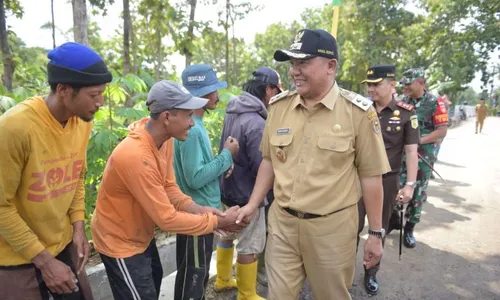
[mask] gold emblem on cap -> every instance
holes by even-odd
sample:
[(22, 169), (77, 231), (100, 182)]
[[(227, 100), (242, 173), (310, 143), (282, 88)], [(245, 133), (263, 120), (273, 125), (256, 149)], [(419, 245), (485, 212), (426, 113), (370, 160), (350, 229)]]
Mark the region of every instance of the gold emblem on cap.
[(371, 69), (367, 71), (367, 75), (373, 75), (374, 73), (375, 72)]
[(276, 155), (278, 159), (282, 162), (285, 162), (287, 158), (286, 159), (286, 154), (282, 149), (278, 149), (276, 152)]
[(398, 125), (396, 128), (396, 131), (400, 131), (401, 129), (400, 125), (399, 127)]
[(399, 110), (395, 110), (393, 113), (394, 116), (398, 117), (400, 115), (400, 111)]
[(333, 127), (333, 131), (336, 133), (339, 133), (341, 130), (341, 125), (337, 124), (336, 123)]
[(304, 31), (300, 31), (300, 33), (299, 31), (295, 37), (294, 42), (295, 43), (299, 42), (302, 38), (304, 34)]

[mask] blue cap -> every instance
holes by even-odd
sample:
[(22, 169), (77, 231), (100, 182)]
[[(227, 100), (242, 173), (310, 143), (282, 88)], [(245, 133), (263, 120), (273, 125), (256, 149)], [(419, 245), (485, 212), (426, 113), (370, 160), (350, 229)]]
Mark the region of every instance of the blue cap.
[(188, 67), (183, 71), (182, 76), (182, 82), (184, 86), (193, 96), (198, 97), (202, 97), (216, 91), (227, 87), (227, 82), (218, 80), (216, 73), (210, 65), (206, 64), (196, 64)]
[(47, 65), (48, 80), (49, 84), (70, 84), (76, 86), (88, 86), (105, 84), (112, 81), (112, 76), (102, 58), (92, 49), (84, 45), (72, 42), (67, 42), (48, 52), (47, 56), (50, 60)]
[(266, 83), (271, 84), (277, 87), (282, 93), (282, 86), (279, 74), (277, 71), (269, 67), (262, 67), (252, 73), (254, 74), (254, 80), (259, 80)]

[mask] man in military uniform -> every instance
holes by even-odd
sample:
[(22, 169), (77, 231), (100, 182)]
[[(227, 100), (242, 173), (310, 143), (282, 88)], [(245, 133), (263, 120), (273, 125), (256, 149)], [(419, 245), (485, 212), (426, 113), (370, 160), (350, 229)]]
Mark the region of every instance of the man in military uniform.
[(484, 121), (488, 113), (488, 107), (489, 106), (485, 105), (485, 102), (483, 98), (481, 98), (479, 104), (477, 104), (475, 109), (476, 113), (476, 122), (475, 131), (476, 135), (478, 132), (478, 128), (479, 126), (479, 131), (481, 134), (484, 122)]
[[(367, 83), (367, 91), (373, 101), (376, 112), (371, 113), (370, 118), (379, 120), (386, 151), (392, 170), (382, 176), (384, 194), (382, 218), (382, 227), (387, 230), (394, 204), (399, 200), (403, 203), (407, 203), (412, 197), (416, 183), (418, 163), (417, 147), (420, 139), (418, 125), (418, 120), (413, 106), (394, 99), (392, 92), (395, 85), (395, 67), (391, 65), (381, 65), (372, 67), (367, 70), (367, 78), (361, 83)], [(369, 269), (365, 269), (364, 285), (367, 293), (374, 295), (378, 293), (379, 285), (376, 276), (380, 263)], [(403, 152), (406, 152), (407, 174), (408, 181), (404, 187), (400, 189), (399, 174), (402, 164)], [(359, 242), (359, 235), (364, 228), (366, 211), (363, 199), (358, 202), (359, 221), (358, 232), (358, 244)]]
[[(413, 234), (415, 225), (420, 221), (421, 212), (423, 203), (427, 198), (427, 191), (428, 183), (433, 171), (432, 166), (436, 160), (434, 152), (434, 144), (438, 141), (446, 136), (448, 123), (448, 114), (443, 100), (428, 92), (425, 88), (424, 70), (420, 69), (409, 69), (402, 74), (407, 78), (406, 85), (409, 94), (402, 101), (415, 107), (416, 112), (418, 119), (418, 125), (420, 132), (420, 143), (418, 149), (419, 159), (418, 163), (417, 184), (412, 198), (407, 206), (406, 215), (406, 222), (404, 228), (404, 245), (409, 248), (416, 248), (416, 240)], [(405, 185), (407, 181), (411, 181), (407, 177), (407, 164), (403, 162), (400, 179), (401, 185)], [(392, 214), (394, 220), (392, 220), (388, 231), (392, 229), (391, 224), (397, 224), (397, 214)]]
[(277, 50), (273, 58), (278, 61), (290, 61), (289, 74), (295, 83), (296, 91), (280, 93), (271, 100), (261, 146), (263, 156), (253, 192), (247, 205), (240, 209), (240, 220), (253, 216), (261, 201), (274, 183), (274, 201), (269, 212), (268, 237), (266, 255), (266, 265), (270, 300), (297, 299), (307, 274), (315, 299), (351, 299), (348, 289), (352, 283), (354, 273), (357, 229), (358, 221), (357, 202), (363, 196), (370, 227), (368, 239), (365, 243), (364, 264), (368, 269), (377, 264), (383, 254), (382, 239), (386, 235), (381, 222), (383, 195), (382, 175), (391, 170), (384, 147), (380, 124), (371, 101), (359, 95), (339, 88), (335, 80), (338, 56), (336, 39), (326, 31), (305, 29), (299, 31), (289, 50)]

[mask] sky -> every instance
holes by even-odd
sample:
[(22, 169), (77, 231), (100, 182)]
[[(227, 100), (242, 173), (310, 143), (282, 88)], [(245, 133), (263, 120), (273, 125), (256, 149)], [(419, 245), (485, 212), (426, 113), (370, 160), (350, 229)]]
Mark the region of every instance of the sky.
[[(260, 11), (251, 13), (244, 19), (235, 24), (235, 36), (244, 38), (248, 42), (252, 42), (256, 33), (263, 33), (269, 25), (279, 22), (289, 22), (300, 19), (301, 12), (308, 8), (316, 8), (332, 1), (328, 0), (318, 0), (296, 1), (290, 6), (290, 0), (251, 0), (251, 4), (263, 6)], [(21, 21), (12, 16), (8, 16), (7, 25), (29, 46), (40, 46), (48, 49), (52, 48), (51, 30), (40, 29), (42, 25), (51, 21), (50, 0), (20, 0), (25, 13)], [(56, 28), (56, 41), (58, 45), (72, 40), (73, 34), (62, 34), (71, 28), (73, 23), (71, 0), (54, 0), (54, 7)], [(90, 8), (88, 12), (90, 18), (98, 23), (101, 28), (101, 36), (105, 39), (112, 36), (122, 23), (120, 16), (122, 9), (122, 1), (116, 0), (114, 4), (108, 8), (108, 15), (104, 17), (99, 15), (95, 16), (90, 15)], [(218, 17), (217, 12), (217, 6), (203, 6), (197, 8), (196, 19), (206, 21), (210, 20), (216, 21)], [(184, 69), (184, 58), (179, 55), (169, 58), (179, 71)], [(479, 72), (470, 85), (479, 93), (481, 84)], [(500, 50), (493, 54), (495, 63), (500, 63)], [(496, 87), (500, 86), (500, 81), (497, 77), (494, 83)], [(244, 0), (236, 0), (236, 4)], [(331, 28), (323, 28), (329, 31)], [(218, 1), (223, 3), (226, 1)]]

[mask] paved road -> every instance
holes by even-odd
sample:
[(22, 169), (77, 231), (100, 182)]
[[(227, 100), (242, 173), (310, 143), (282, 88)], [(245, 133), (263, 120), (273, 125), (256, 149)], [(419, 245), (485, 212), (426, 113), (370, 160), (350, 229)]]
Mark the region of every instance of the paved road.
[[(404, 249), (402, 260), (398, 261), (398, 248), (399, 236), (396, 231), (387, 237), (385, 256), (378, 277), (382, 288), (376, 299), (470, 299), (481, 300), (500, 299), (500, 123), (500, 118), (488, 118), (485, 123), (485, 128), (482, 134), (474, 134), (474, 120), (469, 121), (457, 128), (450, 130), (443, 144), (436, 169), (446, 179), (446, 183), (438, 179), (431, 181), (428, 193), (428, 201), (425, 205), (421, 223), (416, 227), (417, 249)], [(355, 300), (375, 298), (366, 295), (362, 287), (362, 278), (361, 252), (359, 254), (352, 296)], [(210, 288), (207, 292), (207, 299), (235, 299), (234, 293), (214, 294)], [(314, 299), (306, 285), (300, 299)], [(260, 292), (265, 296), (265, 290), (259, 286)]]

